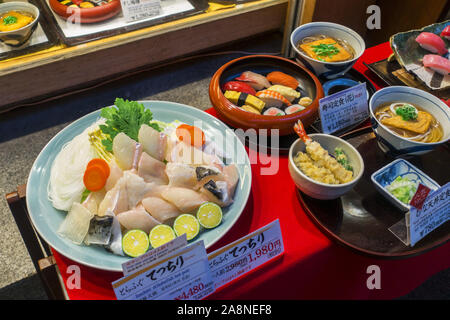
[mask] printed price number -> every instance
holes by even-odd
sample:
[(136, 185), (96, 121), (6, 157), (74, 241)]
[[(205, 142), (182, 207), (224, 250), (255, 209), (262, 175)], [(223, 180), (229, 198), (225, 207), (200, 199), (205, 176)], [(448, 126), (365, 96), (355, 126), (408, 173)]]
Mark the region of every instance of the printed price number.
[(249, 261), (252, 262), (266, 255), (268, 255), (269, 258), (275, 256), (281, 252), (281, 242), (278, 238), (276, 241), (272, 242), (272, 241), (255, 250), (255, 251), (248, 254)]
[(198, 294), (203, 291), (206, 287), (206, 285), (202, 282), (199, 283), (187, 289), (181, 293), (181, 294), (174, 298), (174, 300), (188, 300), (192, 297)]

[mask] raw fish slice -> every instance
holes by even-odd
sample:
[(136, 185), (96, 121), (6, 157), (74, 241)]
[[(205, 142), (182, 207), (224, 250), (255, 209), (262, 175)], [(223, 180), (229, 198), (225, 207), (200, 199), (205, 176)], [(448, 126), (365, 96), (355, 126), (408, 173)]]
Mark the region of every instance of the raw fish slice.
[(57, 231), (59, 235), (68, 239), (78, 245), (82, 243), (88, 232), (90, 224), (90, 220), (92, 219), (94, 215), (80, 203), (74, 202), (70, 210), (61, 224)]
[(305, 107), (297, 104), (293, 105), (292, 105), (286, 108), (285, 111), (286, 114), (291, 114), (301, 111), (305, 109)]
[(449, 25), (445, 27), (441, 33), (441, 37), (443, 37), (447, 39), (448, 40), (450, 40), (450, 25)]
[(256, 90), (261, 90), (261, 89), (270, 87), (271, 85), (267, 78), (262, 75), (249, 71), (245, 71), (237, 78), (235, 79), (237, 80), (246, 82)]
[(141, 204), (139, 206), (131, 210), (123, 212), (117, 215), (118, 220), (123, 227), (128, 230), (137, 229), (144, 231), (148, 234), (152, 228), (161, 223), (150, 215)]
[(197, 182), (196, 187), (196, 189), (198, 189), (202, 186), (208, 181), (210, 180), (217, 181), (224, 181), (225, 177), (221, 170), (216, 167), (210, 166), (200, 166), (195, 168), (196, 178)]
[(190, 165), (183, 163), (173, 162), (169, 162), (166, 167), (166, 173), (169, 179), (169, 186), (176, 187), (190, 188), (191, 189), (195, 187), (197, 183), (196, 174), (196, 169)]
[(160, 161), (164, 160), (167, 144), (167, 136), (163, 133), (159, 132), (153, 128), (145, 124), (142, 124), (138, 134), (138, 139), (140, 143), (141, 143), (143, 147), (143, 151), (152, 157)]
[(132, 169), (134, 157), (136, 149), (137, 142), (132, 139), (124, 133), (122, 132), (117, 134), (113, 141), (113, 152), (116, 159), (117, 163), (122, 170), (128, 170)]
[(96, 192), (90, 192), (86, 199), (83, 201), (82, 205), (89, 210), (92, 214), (96, 215), (98, 212), (98, 208), (101, 202), (104, 198), (106, 194), (105, 188), (101, 190)]
[(422, 32), (416, 39), (416, 40), (422, 48), (436, 54), (443, 55), (447, 53), (448, 51), (445, 44), (444, 40), (437, 35), (433, 33), (429, 32)]
[(146, 189), (146, 193), (144, 194), (143, 198), (150, 197), (162, 197), (162, 192), (168, 188), (170, 186), (166, 185), (160, 185), (153, 182), (151, 183), (147, 183)]
[(197, 148), (190, 146), (185, 143), (180, 142), (176, 144), (176, 146), (172, 149), (169, 162), (176, 162), (183, 163), (191, 165), (223, 165), (222, 161), (216, 156), (211, 154), (208, 154)]
[(177, 187), (169, 187), (162, 192), (162, 198), (176, 206), (178, 209), (184, 213), (192, 212), (196, 209), (202, 204), (207, 201), (204, 196), (190, 189)]
[(232, 198), (229, 194), (228, 189), (228, 185), (226, 181), (216, 181), (210, 180), (204, 184), (200, 191), (200, 192), (208, 201), (213, 202), (217, 204), (222, 207), (227, 206), (233, 202)]
[(175, 218), (182, 213), (177, 207), (163, 199), (156, 197), (147, 197), (142, 200), (142, 204), (146, 211), (152, 215), (155, 219), (164, 223), (171, 219)]
[(225, 167), (224, 166), (223, 173), (224, 177), (225, 175), (225, 180), (227, 183), (228, 193), (231, 198), (235, 197), (234, 196), (235, 190), (240, 178), (239, 176), (239, 172), (235, 164), (232, 164)]
[(157, 160), (149, 155), (145, 152), (143, 152), (139, 161), (137, 174), (141, 177), (147, 182), (156, 182), (162, 184), (167, 184), (169, 180), (165, 171), (166, 165), (161, 161)]
[(112, 229), (114, 217), (114, 214), (111, 215), (111, 211), (108, 212), (110, 213), (105, 215), (101, 217), (99, 216), (95, 216), (91, 219), (88, 233), (84, 241), (88, 245), (94, 244), (99, 245), (107, 245), (110, 241), (112, 233)]
[(124, 178), (126, 182), (126, 188), (128, 196), (128, 208), (132, 208), (136, 207), (138, 203), (142, 200), (144, 196), (153, 186), (145, 182), (144, 179), (131, 171), (124, 171)]
[(123, 170), (121, 169), (120, 168), (115, 161), (116, 160), (112, 160), (109, 164), (110, 170), (110, 174), (107, 180), (104, 188), (107, 191), (111, 190), (116, 184), (119, 179), (123, 176)]
[(278, 92), (266, 89), (261, 91), (257, 92), (256, 96), (265, 102), (266, 107), (275, 107), (279, 108), (284, 104), (288, 106), (292, 105), (291, 104), (284, 96), (279, 93)]
[(108, 212), (105, 214), (114, 216), (113, 217), (113, 221), (110, 240), (108, 244), (104, 246), (106, 250), (114, 254), (124, 256), (124, 254), (122, 248), (122, 232), (120, 224), (117, 217), (112, 212)]
[(269, 81), (274, 85), (278, 84), (281, 85), (289, 87), (295, 90), (299, 85), (299, 82), (293, 77), (289, 75), (279, 71), (273, 71), (267, 75), (267, 80)]
[(236, 91), (246, 93), (251, 95), (255, 95), (256, 93), (255, 89), (248, 84), (244, 82), (238, 81), (229, 81), (223, 85), (222, 90), (225, 91), (229, 90), (232, 91)]
[(434, 55), (430, 54), (429, 55), (425, 55), (423, 58), (423, 63), (425, 67), (430, 68), (439, 73), (445, 76), (449, 74), (450, 72), (450, 60), (447, 59), (438, 55)]
[(129, 209), (128, 202), (128, 195), (126, 187), (126, 182), (125, 177), (121, 177), (118, 181), (114, 187), (107, 192), (103, 200), (99, 203), (97, 215), (104, 216), (108, 210), (113, 211), (116, 215), (120, 213)]

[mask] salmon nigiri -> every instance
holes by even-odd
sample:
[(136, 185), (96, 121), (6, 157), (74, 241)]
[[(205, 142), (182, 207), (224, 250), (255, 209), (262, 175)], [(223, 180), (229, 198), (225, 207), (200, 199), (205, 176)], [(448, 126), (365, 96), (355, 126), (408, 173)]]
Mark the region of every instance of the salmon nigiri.
[(416, 38), (416, 42), (418, 42), (421, 47), (431, 52), (436, 54), (443, 55), (447, 53), (448, 51), (445, 44), (444, 40), (436, 34), (428, 32), (423, 32)]
[(273, 71), (267, 75), (267, 79), (273, 84), (275, 85), (277, 84), (289, 87), (295, 90), (298, 87), (299, 83), (295, 78), (289, 75), (279, 71)]

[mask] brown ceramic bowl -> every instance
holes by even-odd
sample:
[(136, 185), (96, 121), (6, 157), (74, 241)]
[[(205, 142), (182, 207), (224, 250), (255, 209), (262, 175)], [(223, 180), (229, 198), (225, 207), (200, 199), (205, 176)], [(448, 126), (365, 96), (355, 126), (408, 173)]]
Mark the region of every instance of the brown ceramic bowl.
[[(227, 63), (217, 70), (210, 81), (209, 92), (210, 100), (220, 119), (235, 128), (250, 129), (268, 129), (269, 135), (271, 129), (279, 129), (279, 135), (288, 135), (294, 133), (293, 128), (296, 121), (300, 119), (306, 127), (312, 124), (318, 117), (318, 111), (319, 101), (324, 95), (322, 85), (316, 76), (310, 71), (296, 63), (288, 59), (280, 57), (268, 55), (250, 55), (233, 60)], [(260, 74), (265, 75), (273, 71), (280, 71), (290, 75), (298, 80), (303, 88), (302, 96), (308, 95), (313, 101), (305, 110), (288, 115), (280, 116), (271, 116), (255, 114), (243, 110), (226, 99), (221, 89), (223, 84), (236, 78), (244, 71), (252, 71)]]

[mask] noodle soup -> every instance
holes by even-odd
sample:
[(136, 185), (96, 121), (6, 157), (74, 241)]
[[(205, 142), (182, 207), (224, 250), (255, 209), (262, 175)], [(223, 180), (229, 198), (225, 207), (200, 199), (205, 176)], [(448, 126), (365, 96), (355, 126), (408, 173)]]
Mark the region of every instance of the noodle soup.
[(0, 32), (7, 32), (17, 30), (26, 26), (30, 24), (36, 18), (32, 14), (24, 11), (16, 10), (11, 10), (7, 12), (0, 13)]
[(297, 44), (297, 48), (303, 53), (313, 59), (324, 62), (342, 62), (352, 60), (356, 55), (354, 48), (346, 41), (344, 40), (331, 37), (324, 34), (314, 35), (305, 37)]
[(374, 114), (376, 119), (396, 135), (408, 140), (426, 143), (433, 143), (441, 141), (443, 138), (444, 134), (442, 126), (434, 116), (417, 105), (405, 102), (391, 102), (383, 104), (374, 110)]

